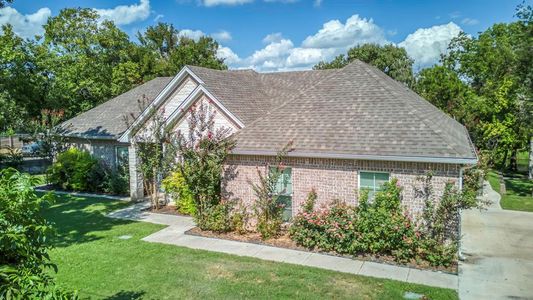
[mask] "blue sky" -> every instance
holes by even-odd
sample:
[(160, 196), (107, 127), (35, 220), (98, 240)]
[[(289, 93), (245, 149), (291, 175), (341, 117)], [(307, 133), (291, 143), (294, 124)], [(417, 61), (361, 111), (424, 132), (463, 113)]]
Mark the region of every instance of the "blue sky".
[(170, 0), (166, 1), (146, 0), (85, 1), (72, 0), (68, 1), (58, 0), (50, 1), (16, 0), (11, 6), (0, 10), (0, 24), (11, 23), (20, 35), (27, 37), (42, 33), (41, 27), (48, 17), (56, 15), (63, 7), (89, 7), (98, 9), (103, 17), (114, 20), (122, 29), (132, 36), (137, 32), (160, 21), (172, 23), (186, 35), (195, 38), (202, 34), (213, 35), (220, 43), (219, 55), (225, 58), (230, 67), (237, 68), (251, 67), (261, 71), (307, 69), (320, 60), (329, 59), (355, 45), (367, 42), (383, 44), (392, 43), (405, 47), (409, 54), (415, 61), (415, 68), (421, 68), (435, 63), (451, 39), (462, 30), (474, 36), (494, 23), (512, 21), (515, 8), (522, 0), (467, 1), (363, 0), (346, 1), (318, 0)]

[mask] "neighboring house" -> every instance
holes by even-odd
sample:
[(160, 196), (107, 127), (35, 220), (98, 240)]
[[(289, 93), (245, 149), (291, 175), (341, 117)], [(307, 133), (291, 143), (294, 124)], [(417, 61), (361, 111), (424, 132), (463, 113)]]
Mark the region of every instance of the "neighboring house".
[(229, 197), (241, 199), (250, 205), (255, 197), (248, 180), (257, 180), (257, 167), (266, 173), (276, 154), (288, 141), (293, 141), (294, 150), (288, 154), (282, 182), (288, 215), (295, 214), (306, 198), (309, 191), (314, 188), (318, 196), (318, 206), (337, 199), (356, 204), (359, 190), (364, 187), (376, 192), (382, 183), (395, 177), (403, 187), (403, 203), (413, 214), (423, 209), (423, 201), (415, 196), (414, 186), (418, 177), (432, 171), (436, 195), (442, 194), (445, 183), (452, 180), (460, 188), (463, 169), (477, 162), (474, 148), (464, 127), (402, 84), (366, 63), (356, 61), (341, 69), (270, 73), (258, 73), (252, 70), (236, 70), (222, 71), (190, 66), (184, 68), (173, 78), (157, 78), (133, 89), (62, 124), (73, 143), (108, 161), (113, 166), (125, 162), (125, 156), (129, 158), (131, 197), (136, 198), (143, 196), (141, 178), (137, 169), (137, 157), (135, 149), (130, 143), (135, 137), (135, 129), (149, 121), (147, 108), (134, 119), (129, 114), (139, 112), (138, 99), (144, 98), (150, 106), (164, 112), (167, 122), (175, 131), (187, 129), (187, 115), (189, 106), (202, 101), (217, 111), (216, 126), (224, 126), (236, 133), (237, 146), (227, 161), (227, 166), (234, 168), (236, 176), (223, 182)]

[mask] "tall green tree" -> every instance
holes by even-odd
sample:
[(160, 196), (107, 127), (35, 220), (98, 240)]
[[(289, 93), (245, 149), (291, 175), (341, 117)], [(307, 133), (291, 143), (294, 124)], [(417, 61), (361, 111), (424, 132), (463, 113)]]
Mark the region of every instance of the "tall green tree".
[(503, 23), (493, 25), (477, 37), (472, 38), (463, 33), (451, 42), (448, 53), (443, 59), (444, 66), (457, 73), (459, 77), (470, 86), (477, 97), (470, 113), (473, 117), (469, 127), (475, 142), (479, 148), (491, 150), (500, 156), (500, 161), (505, 164), (508, 157), (511, 157), (511, 168), (516, 170), (516, 155), (518, 151), (526, 146), (531, 130), (528, 124), (528, 115), (526, 101), (530, 101), (530, 92), (528, 87), (528, 80), (521, 74), (523, 53), (519, 46), (525, 42), (524, 26), (519, 22), (505, 24)]
[(472, 98), (474, 95), (468, 85), (460, 79), (457, 73), (441, 65), (437, 65), (432, 67), (421, 70), (416, 79), (415, 90), (418, 94), (454, 118), (463, 123), (468, 121), (470, 109), (469, 107), (472, 103)]
[[(62, 9), (57, 16), (50, 18), (44, 26), (45, 32), (40, 54), (41, 65), (51, 74), (47, 98), (52, 109), (65, 109), (65, 116), (70, 117), (87, 110), (130, 88), (133, 84), (138, 83), (137, 76), (123, 75), (125, 71), (137, 73), (136, 66), (129, 65), (126, 69), (122, 63), (129, 61), (129, 50), (132, 46), (126, 34), (109, 21), (100, 22), (98, 15), (94, 10), (86, 8), (69, 9)], [(118, 67), (121, 71), (112, 72)]]
[(204, 36), (196, 40), (184, 36), (171, 24), (161, 22), (154, 26), (150, 26), (142, 33), (138, 31), (137, 36), (141, 47), (138, 52), (142, 52), (141, 59), (144, 64), (152, 66), (152, 74), (146, 74), (143, 76), (174, 76), (184, 65), (193, 65), (206, 67), (216, 69), (227, 69), (224, 61), (216, 56), (219, 44), (210, 37)]
[(398, 47), (394, 45), (390, 44), (382, 46), (377, 44), (363, 44), (349, 49), (346, 55), (343, 54), (338, 56), (330, 62), (320, 62), (314, 66), (314, 69), (323, 69), (340, 68), (357, 59), (374, 66), (382, 71), (394, 79), (410, 86), (414, 83), (414, 78), (412, 69), (414, 61), (408, 56), (404, 48)]

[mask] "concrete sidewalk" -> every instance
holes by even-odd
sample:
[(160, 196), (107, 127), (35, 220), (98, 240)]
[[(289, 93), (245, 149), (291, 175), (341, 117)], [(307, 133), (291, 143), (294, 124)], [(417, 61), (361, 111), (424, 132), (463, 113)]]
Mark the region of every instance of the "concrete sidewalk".
[(242, 242), (188, 235), (184, 233), (195, 226), (192, 218), (186, 217), (153, 213), (142, 211), (150, 204), (144, 203), (138, 203), (127, 208), (110, 213), (108, 217), (119, 218), (169, 225), (169, 226), (142, 239), (149, 242), (169, 244), (196, 249), (218, 252), (241, 256), (253, 257), (265, 260), (295, 264), (366, 276), (390, 279), (438, 287), (454, 289), (458, 289), (458, 276), (450, 274), (397, 266), (387, 264), (364, 261), (328, 255)]

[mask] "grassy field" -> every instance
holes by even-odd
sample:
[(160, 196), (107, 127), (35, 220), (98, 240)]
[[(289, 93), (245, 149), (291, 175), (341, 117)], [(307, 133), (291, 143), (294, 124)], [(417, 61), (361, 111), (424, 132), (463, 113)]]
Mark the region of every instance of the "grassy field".
[(429, 299), (458, 299), (456, 291), (400, 282), (346, 274), (314, 268), (272, 262), (205, 251), (194, 250), (175, 246), (144, 242), (140, 239), (164, 227), (159, 225), (107, 218), (106, 213), (126, 206), (126, 203), (96, 198), (83, 198), (67, 196), (58, 196), (58, 202), (45, 210), (46, 217), (55, 223), (59, 236), (53, 242), (57, 248), (51, 251), (51, 259), (57, 264), (59, 272), (55, 275), (59, 284), (68, 289), (78, 290), (81, 298), (102, 299), (177, 299), (183, 298), (210, 299), (268, 298), (322, 299), (326, 298), (343, 299), (401, 299), (406, 291), (425, 294)]
[[(519, 174), (507, 174), (504, 176), (514, 176), (505, 178), (506, 194), (502, 196), (500, 203), (503, 209), (533, 212), (533, 199), (532, 195), (533, 187), (533, 182), (523, 175)], [(500, 192), (498, 175), (494, 170), (488, 173), (487, 179), (495, 191)]]

